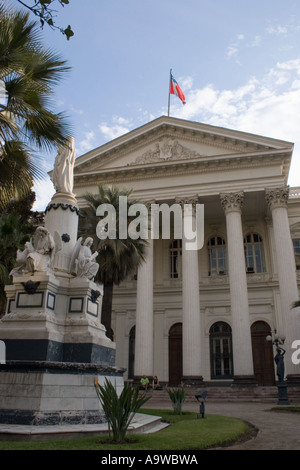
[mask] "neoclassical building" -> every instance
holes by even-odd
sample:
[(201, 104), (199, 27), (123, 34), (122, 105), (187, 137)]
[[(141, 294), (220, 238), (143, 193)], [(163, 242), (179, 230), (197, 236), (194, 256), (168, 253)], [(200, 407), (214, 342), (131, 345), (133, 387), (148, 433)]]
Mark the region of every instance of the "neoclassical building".
[(292, 362), (292, 342), (300, 338), (300, 311), (290, 307), (299, 297), (300, 273), (300, 188), (288, 188), (287, 183), (293, 148), (293, 143), (238, 131), (163, 116), (77, 158), (74, 170), (74, 191), (80, 206), (84, 205), (82, 195), (87, 192), (96, 193), (98, 183), (133, 189), (133, 196), (146, 204), (166, 204), (170, 207), (178, 201), (204, 205), (204, 236), (202, 249), (186, 251), (186, 239), (175, 237), (171, 228), (170, 238), (159, 237), (149, 241), (146, 260), (136, 274), (114, 289), (112, 328), (116, 345), (116, 365), (126, 369), (125, 380), (144, 375), (157, 375), (160, 381), (175, 385), (183, 381), (189, 383), (231, 383), (270, 385), (275, 383), (274, 356), (271, 343), (265, 339), (272, 329), (285, 336), (285, 370), (287, 379), (293, 382), (300, 376), (300, 366)]

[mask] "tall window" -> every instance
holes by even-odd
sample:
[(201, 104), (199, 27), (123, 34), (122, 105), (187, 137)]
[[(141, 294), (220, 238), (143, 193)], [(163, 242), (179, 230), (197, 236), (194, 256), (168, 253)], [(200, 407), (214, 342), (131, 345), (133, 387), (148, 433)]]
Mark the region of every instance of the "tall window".
[(210, 331), (210, 344), (211, 366), (211, 379), (227, 379), (232, 378), (233, 374), (232, 342), (232, 336), (231, 327), (227, 323), (223, 322), (217, 322), (211, 326)]
[(170, 277), (173, 279), (180, 278), (181, 276), (181, 263), (182, 245), (182, 241), (180, 240), (175, 240), (171, 243), (169, 252), (170, 258)]
[(294, 250), (296, 265), (297, 270), (300, 270), (300, 240), (298, 239), (294, 239), (293, 242)]
[(261, 236), (255, 233), (249, 233), (244, 239), (244, 244), (246, 263), (247, 272), (261, 273), (266, 271), (265, 266), (264, 254), (263, 243)]
[(216, 274), (226, 274), (226, 248), (224, 239), (220, 237), (212, 237), (208, 242), (209, 269), (209, 275)]

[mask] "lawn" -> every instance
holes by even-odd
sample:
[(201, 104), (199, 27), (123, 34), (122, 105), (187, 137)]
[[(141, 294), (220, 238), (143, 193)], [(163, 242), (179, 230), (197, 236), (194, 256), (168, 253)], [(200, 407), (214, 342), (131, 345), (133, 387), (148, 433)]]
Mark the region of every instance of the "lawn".
[(175, 415), (173, 411), (163, 410), (143, 409), (142, 412), (155, 415), (161, 416), (163, 420), (170, 423), (170, 426), (155, 433), (145, 434), (128, 434), (126, 443), (116, 444), (108, 442), (108, 436), (89, 437), (78, 439), (71, 439), (41, 442), (0, 441), (0, 450), (111, 450), (200, 450), (209, 448), (215, 446), (220, 446), (227, 442), (231, 442), (244, 435), (250, 430), (246, 423), (239, 419), (215, 415), (206, 415), (204, 419), (198, 419), (196, 413), (188, 412), (184, 412), (180, 415)]

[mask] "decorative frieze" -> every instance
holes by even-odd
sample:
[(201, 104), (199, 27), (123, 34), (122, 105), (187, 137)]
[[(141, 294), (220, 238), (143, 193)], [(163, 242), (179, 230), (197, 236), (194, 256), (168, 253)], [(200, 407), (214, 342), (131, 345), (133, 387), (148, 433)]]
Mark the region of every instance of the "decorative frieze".
[(289, 188), (287, 185), (287, 187), (267, 189), (265, 191), (265, 196), (266, 200), (269, 205), (270, 208), (272, 209), (276, 207), (283, 207), (287, 208), (287, 205), (289, 197)]
[(244, 198), (244, 194), (241, 190), (240, 192), (232, 193), (221, 193), (220, 196), (221, 200), (221, 204), (225, 213), (226, 214), (230, 212), (236, 211), (241, 212), (243, 204)]

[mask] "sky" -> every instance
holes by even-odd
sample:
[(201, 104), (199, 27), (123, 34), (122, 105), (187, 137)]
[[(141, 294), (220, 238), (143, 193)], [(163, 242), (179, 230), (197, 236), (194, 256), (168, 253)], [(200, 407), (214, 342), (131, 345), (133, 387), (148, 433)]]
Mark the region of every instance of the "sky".
[[(75, 141), (77, 157), (168, 112), (168, 96), (170, 68), (186, 96), (185, 106), (175, 95), (170, 98), (170, 116), (293, 142), (295, 146), (288, 182), (289, 186), (300, 186), (300, 0), (184, 0), (71, 0), (64, 8), (57, 5), (56, 24), (65, 27), (70, 24), (75, 34), (69, 41), (59, 32), (44, 26), (41, 35), (43, 41), (66, 60), (71, 70), (55, 89), (52, 105), (54, 110), (68, 115)], [(43, 155), (44, 179), (34, 186), (37, 199), (33, 210), (44, 210), (54, 193), (54, 188), (47, 174), (54, 166), (55, 153)], [(11, 5), (21, 7), (16, 0), (10, 0)]]

